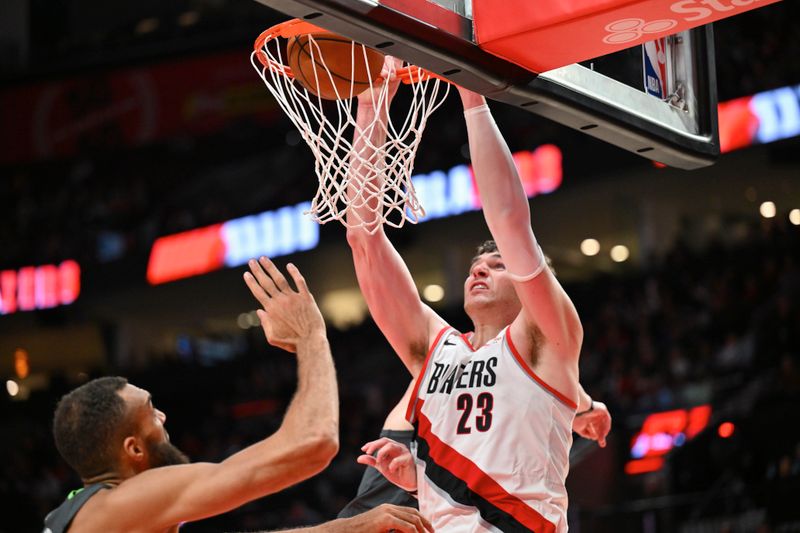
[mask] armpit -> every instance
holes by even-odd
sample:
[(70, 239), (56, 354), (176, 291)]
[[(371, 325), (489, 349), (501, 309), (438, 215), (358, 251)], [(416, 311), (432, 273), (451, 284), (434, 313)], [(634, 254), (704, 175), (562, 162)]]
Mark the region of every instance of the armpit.
[(536, 367), (542, 347), (544, 346), (546, 339), (540, 328), (535, 324), (530, 326), (527, 330), (528, 341), (530, 346), (530, 363), (532, 368)]

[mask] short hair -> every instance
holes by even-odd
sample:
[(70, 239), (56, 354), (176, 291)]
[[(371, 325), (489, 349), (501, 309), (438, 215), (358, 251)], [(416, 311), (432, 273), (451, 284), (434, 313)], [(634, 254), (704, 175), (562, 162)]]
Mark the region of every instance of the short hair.
[(494, 240), (486, 240), (478, 246), (476, 250), (476, 257), (488, 253), (494, 253), (498, 252), (498, 248)]
[[(486, 240), (478, 246), (476, 250), (476, 254), (472, 260), (473, 262), (481, 255), (489, 253), (499, 253), (499, 250), (495, 241), (490, 239), (491, 240)], [(548, 255), (544, 254), (544, 259), (546, 264), (554, 276), (557, 274), (553, 266), (551, 258)]]
[(84, 479), (100, 474), (115, 466), (117, 461), (116, 452), (127, 417), (127, 405), (118, 392), (127, 384), (127, 379), (120, 377), (102, 377), (91, 381), (73, 390), (61, 398), (55, 410), (53, 425), (53, 431), (56, 447), (66, 462)]

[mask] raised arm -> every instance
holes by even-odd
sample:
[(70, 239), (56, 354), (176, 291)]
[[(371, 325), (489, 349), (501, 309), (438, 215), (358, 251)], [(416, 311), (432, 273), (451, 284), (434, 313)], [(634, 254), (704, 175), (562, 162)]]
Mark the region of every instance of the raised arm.
[[(357, 278), (371, 314), (376, 323), (413, 376), (417, 375), (422, 365), (431, 339), (445, 323), (436, 313), (421, 301), (417, 288), (405, 263), (385, 234), (381, 223), (372, 211), (373, 205), (360, 205), (356, 202), (347, 215), (349, 226), (359, 220), (365, 222), (366, 227), (348, 227), (347, 239), (352, 251)], [(382, 155), (375, 152), (375, 148), (385, 141), (389, 105), (399, 82), (393, 79), (389, 88), (388, 101), (380, 107), (378, 121), (373, 103), (377, 96), (379, 89), (360, 94), (357, 115), (357, 125), (354, 135), (353, 150), (361, 156), (351, 159), (349, 198), (358, 198), (358, 189), (370, 187), (380, 191), (382, 175), (370, 170), (383, 164)], [(388, 58), (383, 77), (389, 77), (389, 72), (394, 64), (392, 58)], [(362, 160), (371, 161), (371, 165), (362, 164)]]
[(338, 450), (338, 396), (335, 372), (322, 317), (298, 270), (290, 264), (288, 269), (297, 287), (297, 291), (292, 289), (285, 278), (269, 260), (262, 258), (260, 262), (250, 261), (251, 273), (244, 274), (246, 283), (263, 307), (258, 313), (269, 342), (296, 352), (298, 368), (297, 390), (280, 427), (273, 435), (237, 453), (219, 464), (203, 463), (164, 467), (148, 470), (127, 480), (110, 492), (103, 511), (117, 530), (135, 530), (144, 522), (154, 530), (167, 528), (183, 522), (196, 520), (226, 512), (252, 500), (275, 492), (313, 476), (325, 468)]
[(528, 201), (510, 152), (490, 113), (483, 96), (459, 88), (465, 111), (473, 169), (481, 200), (485, 219), (508, 271), (515, 276), (516, 291), (524, 309), (511, 328), (516, 344), (529, 344), (530, 331), (540, 332), (553, 353), (577, 361), (582, 340), (582, 329), (579, 318), (572, 302), (545, 263), (544, 257), (532, 231)]

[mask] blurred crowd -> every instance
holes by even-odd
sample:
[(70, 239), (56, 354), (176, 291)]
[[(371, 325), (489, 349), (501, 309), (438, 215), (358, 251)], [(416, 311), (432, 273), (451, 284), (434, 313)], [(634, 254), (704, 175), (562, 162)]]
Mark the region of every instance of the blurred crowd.
[(721, 235), (699, 251), (680, 240), (655, 269), (623, 279), (596, 280), (586, 289), (601, 292), (586, 299), (583, 317), (591, 309), (586, 325), (582, 375), (602, 396), (616, 399), (625, 411), (662, 410), (676, 404), (695, 404), (710, 400), (726, 383), (738, 383), (732, 377), (740, 373), (792, 364), (791, 354), (797, 353), (800, 343), (800, 311), (796, 299), (800, 292), (800, 243), (795, 227), (767, 222), (758, 228), (739, 221), (725, 230), (740, 236)]
[[(113, 150), (106, 154), (95, 151), (85, 157), (12, 169), (0, 182), (0, 238), (4, 244), (0, 251), (0, 265), (6, 268), (60, 261), (69, 257), (88, 265), (100, 265), (113, 261), (135, 259), (147, 254), (157, 237), (221, 222), (233, 218), (304, 201), (313, 196), (312, 161), (308, 152), (297, 158), (298, 147), (287, 147), (283, 137), (277, 140), (239, 123), (239, 140), (231, 139), (227, 130), (207, 139), (184, 138), (180, 141), (128, 151)], [(293, 157), (300, 160), (300, 164), (288, 164)], [(309, 186), (291, 186), (299, 182)]]
[[(800, 487), (800, 428), (789, 421), (800, 402), (800, 232), (796, 226), (766, 220), (759, 223), (732, 222), (714, 239), (698, 249), (682, 240), (651, 270), (630, 277), (598, 280), (571, 292), (584, 319), (586, 334), (581, 361), (581, 378), (592, 395), (606, 400), (616, 418), (618, 435), (624, 437), (617, 454), (630, 460), (630, 438), (637, 427), (624, 428), (625, 417), (711, 403), (713, 414), (707, 429), (694, 440), (670, 453), (664, 473), (641, 476), (643, 483), (626, 483), (619, 493), (625, 498), (662, 497), (676, 505), (659, 513), (649, 510), (667, 530), (719, 531), (736, 524), (732, 531), (793, 531), (800, 526), (800, 514), (794, 503)], [(731, 424), (733, 434), (722, 439), (716, 430), (725, 420)], [(694, 495), (681, 503), (677, 495)], [(708, 528), (690, 529), (707, 521)], [(739, 524), (748, 515), (753, 521)]]
[(714, 24), (715, 38), (715, 52), (717, 59), (717, 80), (719, 99), (723, 101), (786, 85), (787, 80), (794, 84), (800, 80), (800, 63), (796, 59), (800, 53), (800, 7), (794, 2), (784, 2), (779, 10), (757, 9), (736, 17), (725, 19)]
[[(628, 454), (625, 420), (631, 415), (708, 403), (737, 424), (734, 439), (716, 439), (715, 424), (670, 457), (667, 469), (672, 483), (652, 493), (705, 493), (691, 509), (691, 523), (710, 517), (733, 516), (758, 510), (761, 524), (776, 526), (800, 519), (787, 498), (796, 495), (800, 482), (800, 431), (790, 420), (800, 401), (800, 235), (797, 227), (769, 221), (759, 224), (738, 222), (700, 250), (679, 241), (671, 252), (642, 274), (607, 276), (567, 288), (582, 317), (586, 334), (581, 361), (583, 382), (592, 396), (609, 404), (615, 418), (617, 455)], [(259, 328), (244, 331), (249, 348), (246, 355), (212, 365), (173, 354), (143, 370), (116, 369), (134, 383), (151, 391), (156, 405), (167, 414), (167, 427), (174, 442), (195, 460), (219, 460), (277, 429), (296, 382), (293, 357), (266, 346)], [(317, 523), (333, 517), (355, 493), (363, 468), (354, 461), (362, 444), (378, 435), (384, 417), (402, 394), (410, 378), (371, 321), (345, 331), (329, 330), (341, 388), (341, 451), (329, 469), (312, 480), (218, 518), (187, 525), (181, 531), (213, 531), (283, 527)], [(72, 386), (56, 378), (46, 392), (34, 393), (26, 403), (2, 400), (0, 497), (7, 509), (0, 531), (39, 531), (43, 515), (80, 482), (57, 456), (48, 426), (55, 400)], [(466, 330), (468, 323), (460, 309), (442, 311), (454, 326)]]

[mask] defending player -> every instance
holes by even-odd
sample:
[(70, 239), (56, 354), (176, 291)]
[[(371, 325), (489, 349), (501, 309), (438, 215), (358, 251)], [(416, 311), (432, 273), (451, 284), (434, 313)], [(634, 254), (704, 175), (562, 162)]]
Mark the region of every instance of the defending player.
[[(264, 257), (260, 262), (252, 260), (244, 281), (264, 308), (258, 312), (269, 343), (296, 353), (298, 364), (298, 387), (281, 427), (272, 435), (218, 463), (188, 463), (186, 456), (170, 443), (164, 425), (167, 417), (154, 406), (147, 392), (118, 377), (98, 378), (72, 391), (60, 401), (55, 413), (54, 434), (59, 452), (80, 475), (85, 485), (45, 518), (45, 533), (81, 532), (176, 532), (182, 523), (216, 515), (309, 478), (324, 469), (338, 450), (338, 396), (335, 372), (322, 317), (298, 269), (288, 266), (298, 291), (293, 290), (278, 269)], [(310, 532), (395, 531), (418, 533), (431, 529), (416, 510), (385, 504), (355, 518), (334, 521), (306, 530)]]

